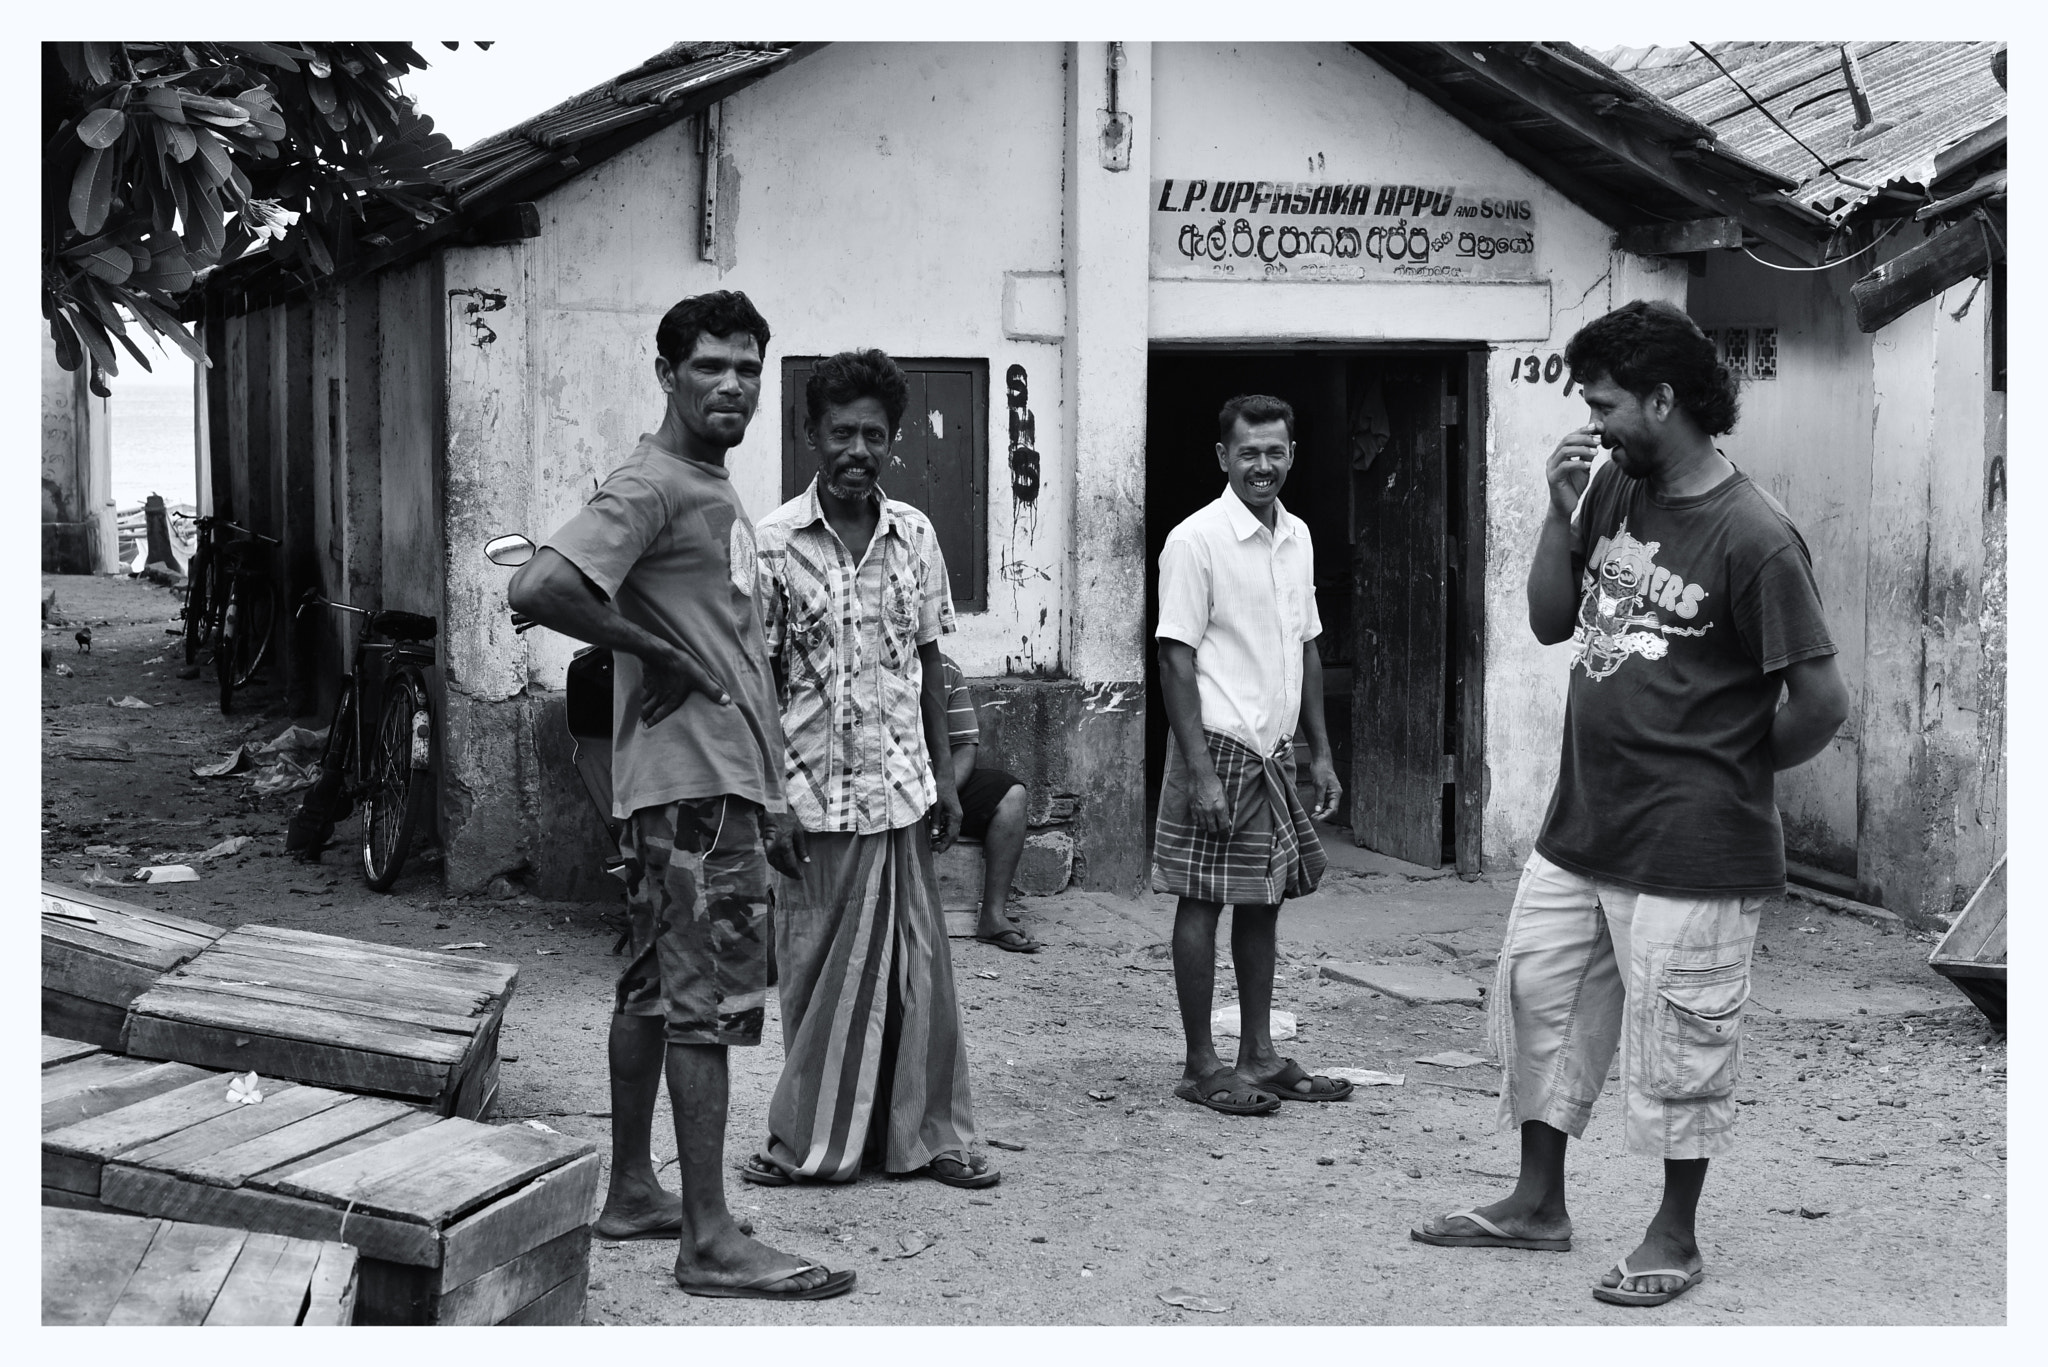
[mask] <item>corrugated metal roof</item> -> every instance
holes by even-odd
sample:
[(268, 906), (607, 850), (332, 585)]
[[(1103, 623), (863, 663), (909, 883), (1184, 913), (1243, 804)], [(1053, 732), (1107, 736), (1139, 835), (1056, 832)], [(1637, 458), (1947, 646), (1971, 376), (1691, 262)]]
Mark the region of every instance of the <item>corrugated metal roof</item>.
[(635, 123), (658, 121), (674, 102), (704, 87), (738, 77), (762, 73), (786, 60), (796, 43), (695, 42), (675, 44), (632, 69), (499, 133), (489, 136), (436, 165), (462, 207), (518, 179), (540, 164), (558, 161), (576, 143), (614, 133)]
[(1856, 57), (1875, 122), (1859, 132), (1838, 43), (1708, 43), (1715, 57), (1793, 133), (1841, 173), (1831, 173), (1754, 107), (1732, 81), (1690, 47), (1618, 48), (1598, 55), (1608, 66), (1712, 129), (1719, 140), (1766, 166), (1801, 182), (1789, 195), (1839, 223), (1886, 186), (1904, 184), (1925, 189), (1935, 178), (1938, 155), (2006, 118), (2007, 98), (1991, 71), (1996, 42), (1872, 42), (1845, 44)]

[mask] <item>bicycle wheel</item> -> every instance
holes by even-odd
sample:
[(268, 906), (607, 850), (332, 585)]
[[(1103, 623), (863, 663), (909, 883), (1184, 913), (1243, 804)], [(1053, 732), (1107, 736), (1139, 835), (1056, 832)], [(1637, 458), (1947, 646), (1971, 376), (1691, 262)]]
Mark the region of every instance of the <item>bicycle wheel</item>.
[(366, 880), (373, 891), (388, 891), (397, 878), (416, 836), (427, 827), (433, 798), (432, 721), (428, 699), (419, 676), (401, 671), (388, 679), (383, 707), (371, 742), (363, 816), (363, 858)]
[(331, 838), (336, 824), (350, 813), (355, 799), (351, 790), (355, 780), (356, 687), (352, 676), (344, 676), (342, 690), (330, 723), (314, 786), (307, 790), (299, 808), (287, 825), (286, 852), (307, 860), (316, 860)]
[(234, 658), (239, 648), (242, 584), (240, 576), (230, 573), (226, 577), (215, 633), (214, 650), (214, 666), (218, 687), (220, 709), (224, 715), (232, 713), (232, 701), (235, 684)]
[(241, 579), (240, 605), (243, 613), (238, 626), (238, 643), (234, 683), (237, 688), (246, 686), (260, 667), (267, 653), (275, 625), (275, 589), (267, 577), (252, 575)]
[(188, 583), (184, 611), (185, 660), (187, 665), (196, 664), (201, 647), (211, 633), (211, 617), (216, 601), (212, 583), (215, 562), (208, 547), (202, 542), (188, 567)]

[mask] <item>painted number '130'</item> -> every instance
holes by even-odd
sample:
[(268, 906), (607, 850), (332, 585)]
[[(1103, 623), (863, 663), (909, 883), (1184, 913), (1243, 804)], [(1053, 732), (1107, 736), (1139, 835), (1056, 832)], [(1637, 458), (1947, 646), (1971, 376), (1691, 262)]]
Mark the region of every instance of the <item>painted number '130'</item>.
[(1537, 384), (1553, 384), (1564, 379), (1563, 394), (1567, 396), (1573, 391), (1573, 383), (1566, 373), (1562, 354), (1554, 352), (1547, 357), (1540, 357), (1534, 354), (1511, 358), (1510, 382)]

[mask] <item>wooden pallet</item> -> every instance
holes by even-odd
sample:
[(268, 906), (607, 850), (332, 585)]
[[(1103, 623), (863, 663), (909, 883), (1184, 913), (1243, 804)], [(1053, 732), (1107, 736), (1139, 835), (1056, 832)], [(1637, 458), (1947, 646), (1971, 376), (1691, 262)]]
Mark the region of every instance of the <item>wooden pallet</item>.
[(1955, 983), (1999, 1030), (2005, 1029), (2007, 961), (2007, 859), (2002, 855), (1928, 958), (1930, 967)]
[(163, 974), (184, 963), (225, 933), (224, 928), (46, 881), (42, 885), (42, 1030), (47, 1034), (82, 1040), (108, 1048), (119, 1048), (128, 1006)]
[[(164, 1072), (145, 1078), (122, 1067), (188, 1068), (100, 1054), (73, 1057), (44, 1069), (45, 1117), (43, 1180), (45, 1204), (143, 1215), (346, 1243), (361, 1252), (357, 1322), (423, 1324), (578, 1323), (583, 1309), (599, 1159), (586, 1143), (523, 1126), (496, 1127), (458, 1118), (443, 1118), (402, 1102), (262, 1077), (262, 1101), (249, 1106), (229, 1099), (230, 1075), (202, 1070), (189, 1082)], [(125, 1104), (107, 1104), (121, 1086), (130, 1090)]]
[(42, 1214), (42, 1324), (47, 1325), (207, 1325), (326, 1326), (352, 1323), (357, 1293), (358, 1252), (346, 1244), (144, 1217), (45, 1207)]
[(131, 1002), (124, 1041), (126, 1053), (320, 1084), (418, 1102), (441, 1114), (472, 1118), (488, 1113), (498, 1086), (497, 1040), (501, 1019), (517, 981), (517, 966), (282, 928), (249, 925), (226, 932)]

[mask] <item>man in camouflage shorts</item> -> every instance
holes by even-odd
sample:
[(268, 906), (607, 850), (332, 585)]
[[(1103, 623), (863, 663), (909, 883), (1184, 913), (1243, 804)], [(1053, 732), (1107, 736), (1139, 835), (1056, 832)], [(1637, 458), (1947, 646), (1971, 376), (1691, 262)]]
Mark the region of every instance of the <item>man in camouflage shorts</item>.
[[(614, 653), (613, 815), (626, 821), (632, 956), (619, 980), (609, 1042), (614, 1157), (598, 1237), (678, 1239), (675, 1281), (692, 1295), (816, 1301), (850, 1291), (854, 1278), (758, 1243), (732, 1219), (724, 1194), (723, 1149), (729, 1098), (727, 1046), (759, 1044), (765, 1016), (767, 889), (763, 821), (783, 812), (780, 720), (757, 606), (755, 532), (726, 471), (727, 453), (742, 440), (758, 400), (768, 326), (744, 295), (723, 291), (683, 300), (657, 329), (655, 372), (665, 396), (664, 421), (541, 548), (510, 585), (510, 605), (541, 623)], [(677, 1137), (681, 1198), (660, 1188), (651, 1154), (652, 1120), (665, 1071)]]

